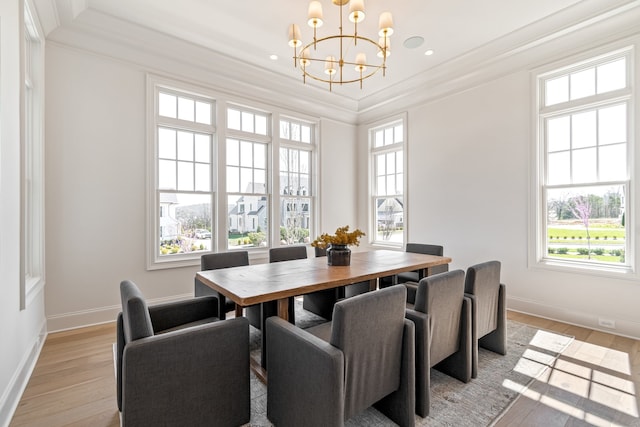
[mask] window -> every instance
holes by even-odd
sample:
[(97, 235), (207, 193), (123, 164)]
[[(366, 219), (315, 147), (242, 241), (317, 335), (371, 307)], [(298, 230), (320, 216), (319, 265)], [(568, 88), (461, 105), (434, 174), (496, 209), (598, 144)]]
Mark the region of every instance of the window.
[(313, 224), (312, 209), (313, 204), (312, 169), (315, 148), (314, 139), (314, 128), (312, 124), (290, 119), (282, 118), (280, 122), (280, 150), (279, 165), (280, 172), (279, 177), (280, 225), (280, 243), (289, 245), (309, 242)]
[(44, 273), (43, 269), (44, 255), (44, 224), (43, 209), (44, 205), (43, 180), (43, 127), (44, 71), (43, 48), (39, 29), (32, 15), (28, 2), (24, 3), (24, 30), (23, 69), (24, 77), (23, 100), (23, 123), (21, 147), (22, 165), (22, 204), (21, 217), (22, 247), (21, 268), (22, 272), (21, 291), (21, 308), (25, 308), (40, 287), (44, 285)]
[(538, 196), (540, 213), (538, 221), (538, 262), (577, 267), (587, 267), (628, 271), (632, 266), (632, 259), (629, 226), (631, 213), (630, 180), (633, 163), (630, 153), (632, 133), (629, 125), (633, 103), (630, 69), (631, 51), (627, 49), (539, 75), (537, 79), (539, 92), (538, 119), (539, 135)]
[(228, 249), (243, 249), (268, 246), (270, 210), (267, 178), (270, 172), (268, 168), (268, 155), (270, 148), (270, 130), (268, 124), (271, 118), (268, 114), (234, 106), (227, 108), (226, 171), (227, 210), (228, 214)]
[(228, 99), (205, 88), (150, 75), (147, 80), (148, 90), (148, 180), (147, 269), (180, 267), (199, 264), (202, 253), (221, 251), (248, 250), (252, 258), (266, 257), (266, 249), (273, 246), (308, 243), (315, 224), (317, 207), (315, 190), (317, 149), (316, 122), (309, 118), (293, 118), (287, 113), (263, 106), (250, 106)]
[(212, 250), (214, 215), (214, 196), (213, 177), (215, 173), (213, 158), (215, 129), (214, 124), (214, 101), (203, 96), (176, 90), (156, 84), (153, 91), (155, 97), (153, 150), (154, 191), (151, 207), (155, 225), (153, 234), (152, 259), (157, 263), (199, 257), (202, 252)]
[(405, 239), (405, 202), (404, 198), (405, 176), (405, 158), (404, 149), (405, 133), (404, 118), (369, 129), (369, 138), (371, 150), (372, 189), (371, 210), (371, 230), (375, 230), (371, 243), (403, 247)]

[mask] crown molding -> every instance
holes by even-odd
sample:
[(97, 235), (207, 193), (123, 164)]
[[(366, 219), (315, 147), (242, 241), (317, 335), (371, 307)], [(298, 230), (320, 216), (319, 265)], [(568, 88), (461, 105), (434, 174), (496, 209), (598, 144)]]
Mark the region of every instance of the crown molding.
[[(437, 66), (421, 74), (357, 101), (312, 85), (305, 85), (298, 79), (241, 61), (216, 51), (102, 13), (87, 7), (87, 0), (34, 0), (39, 5), (46, 4), (49, 10), (58, 10), (58, 28), (47, 38), (60, 44), (134, 64), (147, 71), (193, 79), (217, 91), (258, 100), (266, 104), (283, 105), (309, 115), (319, 116), (353, 124), (371, 121), (379, 117), (455, 93), (522, 69), (529, 69), (566, 54), (567, 50), (586, 49), (637, 33), (640, 20), (640, 0), (624, 0), (603, 2), (599, 0), (584, 0), (555, 14)], [(54, 20), (47, 18), (46, 31)]]
[[(541, 64), (566, 55), (567, 50), (586, 49), (609, 43), (615, 40), (639, 33), (640, 11), (640, 0), (623, 0), (604, 10), (598, 8), (599, 2), (586, 1), (546, 19), (535, 23), (485, 45), (480, 48), (435, 67), (422, 74), (363, 99), (359, 103), (359, 123), (367, 122), (394, 111), (429, 102), (492, 80), (519, 70), (532, 68)], [(572, 15), (574, 19), (569, 19), (566, 15)]]
[(39, 22), (42, 28), (45, 38), (53, 31), (60, 26), (60, 19), (56, 2), (55, 0), (30, 0), (35, 7)]
[(70, 24), (61, 26), (49, 36), (48, 41), (133, 64), (147, 71), (165, 75), (169, 74), (195, 80), (218, 92), (255, 99), (265, 104), (286, 105), (288, 109), (294, 109), (306, 114), (325, 117), (348, 123), (357, 123), (357, 101), (331, 93), (311, 85), (305, 85), (297, 79), (278, 74), (270, 70), (255, 66), (183, 40), (106, 15), (89, 8)]

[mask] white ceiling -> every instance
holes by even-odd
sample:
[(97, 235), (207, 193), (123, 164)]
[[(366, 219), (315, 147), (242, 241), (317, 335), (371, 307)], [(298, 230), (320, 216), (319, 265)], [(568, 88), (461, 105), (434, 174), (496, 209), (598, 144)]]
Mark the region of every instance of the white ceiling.
[[(494, 55), (547, 36), (550, 32), (554, 32), (626, 3), (636, 3), (630, 0), (415, 0), (396, 1), (365, 0), (366, 19), (359, 27), (359, 34), (377, 39), (378, 15), (385, 10), (393, 14), (395, 30), (391, 40), (391, 55), (388, 59), (386, 77), (379, 73), (365, 81), (362, 90), (355, 84), (333, 87), (334, 94), (356, 101), (412, 79), (418, 78), (437, 68), (478, 52)], [(303, 42), (312, 40), (312, 31), (306, 24), (308, 1), (294, 0), (179, 0), (49, 0), (58, 15), (55, 26), (45, 31), (55, 36), (55, 27), (94, 22), (96, 15), (106, 15), (184, 40), (254, 66), (269, 69), (302, 85), (301, 72), (293, 67), (292, 50), (287, 43), (287, 31), (290, 23), (298, 23), (302, 31)], [(319, 37), (337, 32), (339, 9), (328, 0), (322, 0), (325, 24), (319, 31)], [(403, 48), (403, 41), (412, 36), (422, 36), (425, 41), (421, 47), (413, 49)], [(352, 32), (352, 24), (345, 19), (345, 32)], [(431, 56), (424, 56), (425, 49), (432, 49), (436, 52)], [(278, 55), (278, 60), (268, 59), (271, 54)], [(39, 5), (48, 0), (35, 0)], [(306, 84), (320, 84), (309, 80)]]

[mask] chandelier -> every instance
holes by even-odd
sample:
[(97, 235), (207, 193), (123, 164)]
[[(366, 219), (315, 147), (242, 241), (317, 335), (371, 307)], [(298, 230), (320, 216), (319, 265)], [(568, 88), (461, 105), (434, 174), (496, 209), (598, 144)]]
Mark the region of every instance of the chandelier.
[[(308, 11), (308, 25), (313, 28), (313, 41), (303, 45), (299, 26), (295, 23), (289, 26), (289, 44), (294, 50), (294, 67), (300, 66), (305, 84), (307, 77), (321, 82), (328, 83), (330, 92), (334, 84), (359, 83), (362, 90), (362, 81), (370, 77), (382, 69), (383, 77), (386, 71), (386, 60), (390, 53), (389, 37), (394, 32), (391, 12), (383, 12), (379, 18), (378, 42), (371, 38), (362, 36), (358, 32), (358, 24), (365, 19), (364, 0), (332, 0), (333, 4), (339, 7), (339, 33), (318, 38), (317, 31), (324, 23), (323, 19), (322, 4), (318, 1), (310, 1)], [(349, 4), (349, 19), (353, 24), (353, 33), (348, 34), (343, 32), (343, 8)], [(369, 62), (365, 50), (369, 51), (369, 57), (375, 56), (375, 62)], [(353, 69), (344, 70), (345, 66)], [(359, 51), (354, 55), (351, 51)]]

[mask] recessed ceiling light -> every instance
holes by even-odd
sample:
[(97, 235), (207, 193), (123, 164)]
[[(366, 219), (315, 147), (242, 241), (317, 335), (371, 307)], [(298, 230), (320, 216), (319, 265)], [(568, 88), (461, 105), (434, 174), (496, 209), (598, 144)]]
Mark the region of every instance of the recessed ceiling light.
[(434, 50), (432, 49), (427, 49), (429, 50), (425, 51), (425, 55), (428, 56), (430, 56), (434, 54)]
[(271, 54), (270, 57), (270, 59), (276, 61), (274, 60), (278, 60), (278, 56), (274, 54)]
[(424, 42), (424, 38), (420, 36), (414, 36), (407, 38), (403, 43), (404, 47), (410, 49), (414, 49), (420, 47)]

